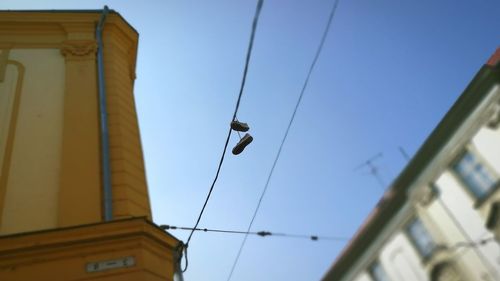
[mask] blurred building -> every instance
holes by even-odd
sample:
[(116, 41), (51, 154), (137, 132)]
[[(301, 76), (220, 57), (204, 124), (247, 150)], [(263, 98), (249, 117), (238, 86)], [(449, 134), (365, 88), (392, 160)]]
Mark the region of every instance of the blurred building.
[(91, 11), (0, 11), (0, 280), (173, 280), (174, 256), (179, 241), (151, 222), (151, 213), (133, 93), (138, 37), (138, 33), (117, 12)]
[(500, 280), (500, 248), (498, 243), (500, 235), (500, 48), (489, 61), (478, 72), (463, 93), (392, 185), (347, 246), (324, 276), (324, 281), (422, 281), (427, 280), (438, 281)]

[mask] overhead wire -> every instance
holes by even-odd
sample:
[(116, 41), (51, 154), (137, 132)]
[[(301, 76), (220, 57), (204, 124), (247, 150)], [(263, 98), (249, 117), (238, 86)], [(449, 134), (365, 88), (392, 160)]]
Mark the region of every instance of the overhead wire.
[[(272, 176), (277, 163), (281, 154), (283, 147), (288, 135), (296, 115), (298, 109), (303, 97), (313, 70), (319, 57), (325, 42), (329, 30), (340, 0), (336, 0), (333, 6), (331, 11), (324, 31), (319, 45), (316, 52), (301, 90), (300, 94), (289, 122), (270, 171), (269, 173), (264, 187), (259, 198), (257, 205), (247, 229), (247, 233), (250, 233), (250, 231), (262, 202), (263, 198), (266, 193)], [(234, 261), (230, 272), (228, 276), (227, 281), (231, 280), (233, 274), (247, 240), (249, 234), (245, 234), (245, 235), (239, 249), (236, 257)]]
[(486, 238), (480, 239), (476, 241), (464, 241), (458, 242), (448, 247), (453, 250), (457, 250), (461, 248), (474, 248), (486, 245), (487, 244), (493, 242), (494, 242), (497, 240), (493, 237), (490, 237)]
[[(263, 0), (258, 0), (257, 6), (252, 25), (251, 34), (247, 51), (245, 63), (242, 80), (236, 104), (234, 112), (231, 121), (234, 121), (236, 118), (244, 88), (246, 81), (247, 72), (248, 72), (249, 63), (253, 46), (255, 34), (260, 13), (263, 4)], [(230, 128), (227, 135), (224, 147), (218, 166), (215, 176), (205, 200), (205, 201), (194, 226), (184, 246), (186, 248), (188, 247), (194, 232), (198, 225), (202, 217), (215, 185), (219, 176), (231, 135), (232, 129)]]
[(299, 234), (279, 233), (267, 231), (259, 231), (255, 232), (220, 229), (196, 228), (175, 226), (169, 225), (160, 225), (160, 228), (167, 230), (181, 230), (196, 231), (209, 232), (229, 234), (238, 234), (253, 235), (257, 235), (263, 237), (270, 236), (292, 238), (297, 238), (308, 239), (314, 241), (322, 240), (341, 241), (347, 241), (350, 239), (346, 237), (334, 236), (325, 236), (311, 235)]

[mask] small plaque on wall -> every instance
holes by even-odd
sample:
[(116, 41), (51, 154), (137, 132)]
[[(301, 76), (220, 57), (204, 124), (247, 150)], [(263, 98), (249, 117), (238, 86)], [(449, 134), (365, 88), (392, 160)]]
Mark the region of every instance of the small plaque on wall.
[(130, 267), (135, 266), (135, 258), (131, 256), (127, 257), (110, 260), (104, 261), (91, 262), (86, 264), (86, 271), (89, 272), (99, 272), (114, 269)]

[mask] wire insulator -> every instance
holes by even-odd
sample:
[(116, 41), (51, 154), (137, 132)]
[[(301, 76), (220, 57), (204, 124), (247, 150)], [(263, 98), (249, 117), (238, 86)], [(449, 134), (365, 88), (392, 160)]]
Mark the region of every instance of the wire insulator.
[(256, 233), (258, 234), (257, 235), (261, 236), (262, 237), (268, 236), (272, 235), (272, 233), (267, 231), (260, 231)]

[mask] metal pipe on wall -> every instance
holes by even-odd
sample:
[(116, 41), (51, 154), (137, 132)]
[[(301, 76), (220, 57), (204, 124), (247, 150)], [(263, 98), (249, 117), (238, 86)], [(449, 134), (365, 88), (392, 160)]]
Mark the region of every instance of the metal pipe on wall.
[(96, 28), (96, 39), (98, 47), (97, 52), (97, 64), (98, 84), (99, 102), (100, 124), (101, 155), (102, 176), (103, 194), (104, 221), (111, 221), (113, 217), (111, 172), (110, 161), (109, 136), (106, 96), (104, 72), (103, 51), (102, 33), (105, 20), (109, 10), (107, 6), (104, 6), (100, 19)]

